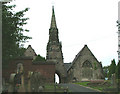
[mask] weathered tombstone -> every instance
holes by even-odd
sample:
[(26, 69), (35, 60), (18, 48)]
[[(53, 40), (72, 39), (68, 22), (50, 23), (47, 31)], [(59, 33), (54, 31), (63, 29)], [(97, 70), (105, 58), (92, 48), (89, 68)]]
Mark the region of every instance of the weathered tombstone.
[(111, 81), (111, 83), (115, 89), (117, 86), (116, 78), (115, 74), (116, 73), (112, 74)]
[(38, 88), (38, 92), (42, 92), (43, 90), (43, 86), (39, 86)]
[(27, 92), (31, 92), (31, 83), (29, 78), (28, 80), (28, 87)]
[(14, 92), (15, 89), (14, 80), (16, 74), (14, 73), (13, 72), (10, 76), (9, 83), (8, 92)]

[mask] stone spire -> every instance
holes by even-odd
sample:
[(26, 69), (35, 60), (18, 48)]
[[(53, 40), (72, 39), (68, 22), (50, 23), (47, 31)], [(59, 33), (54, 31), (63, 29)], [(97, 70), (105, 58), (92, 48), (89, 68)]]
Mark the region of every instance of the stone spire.
[(54, 10), (54, 6), (52, 6), (52, 13), (51, 24), (50, 28), (57, 28), (55, 16)]
[(47, 46), (47, 50), (46, 61), (50, 63), (51, 62), (55, 63), (55, 72), (59, 75), (60, 79), (60, 82), (63, 82), (61, 83), (65, 82), (65, 78), (67, 74), (67, 73), (64, 66), (63, 59), (62, 47), (61, 42), (59, 42), (58, 30), (57, 27), (55, 18), (54, 7), (52, 7), (52, 12), (51, 25), (49, 31), (49, 40)]
[(49, 42), (52, 43), (54, 42), (55, 44), (55, 42), (58, 43), (59, 43), (58, 31), (56, 23), (55, 14), (54, 10), (54, 6), (52, 6), (52, 11), (51, 24), (49, 31)]

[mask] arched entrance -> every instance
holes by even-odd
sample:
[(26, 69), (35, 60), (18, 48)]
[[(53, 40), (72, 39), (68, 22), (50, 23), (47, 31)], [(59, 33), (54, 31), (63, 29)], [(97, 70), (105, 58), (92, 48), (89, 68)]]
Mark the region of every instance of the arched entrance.
[(55, 73), (55, 83), (59, 84), (60, 81), (58, 80), (60, 80), (58, 75)]
[(54, 82), (58, 84), (61, 83), (61, 77), (59, 72), (55, 72), (55, 77), (54, 75), (55, 79), (54, 77), (55, 81)]

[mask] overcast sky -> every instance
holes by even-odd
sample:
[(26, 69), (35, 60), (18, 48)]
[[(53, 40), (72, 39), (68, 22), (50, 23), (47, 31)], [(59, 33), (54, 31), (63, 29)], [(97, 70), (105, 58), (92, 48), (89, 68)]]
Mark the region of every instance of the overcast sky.
[(25, 48), (26, 47), (31, 44), (36, 53), (41, 55), (42, 56), (46, 57), (46, 48), (49, 36), (49, 31), (51, 19), (52, 11), (52, 5), (54, 5), (55, 14), (56, 18), (56, 21), (59, 32), (59, 39), (62, 43), (62, 50), (64, 58), (64, 62), (67, 63), (72, 62), (75, 57), (78, 53), (84, 46), (86, 44), (87, 44), (89, 48), (98, 60), (102, 62), (103, 66), (110, 65), (112, 59), (116, 59), (116, 63), (118, 61), (117, 56), (118, 58), (117, 52), (118, 46), (117, 48), (118, 43), (117, 26), (116, 28), (117, 23), (116, 22), (118, 18), (118, 1), (120, 0), (16, 0), (12, 2), (12, 4), (16, 4), (16, 11), (22, 10), (26, 8), (27, 7), (31, 9), (26, 13), (25, 17), (29, 17), (28, 24), (23, 28), (27, 28), (31, 31), (25, 35), (27, 35), (32, 37), (32, 38), (29, 42), (25, 44)]

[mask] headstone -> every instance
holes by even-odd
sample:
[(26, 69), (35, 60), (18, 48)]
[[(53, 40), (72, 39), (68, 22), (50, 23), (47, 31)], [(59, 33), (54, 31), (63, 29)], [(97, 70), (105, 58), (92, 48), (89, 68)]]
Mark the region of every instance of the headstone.
[(42, 92), (43, 90), (43, 86), (39, 86), (38, 88), (38, 92)]
[(116, 78), (115, 74), (116, 73), (112, 74), (111, 81), (111, 83), (115, 89), (117, 86)]
[(27, 92), (31, 92), (31, 83), (29, 78), (28, 80), (28, 88)]

